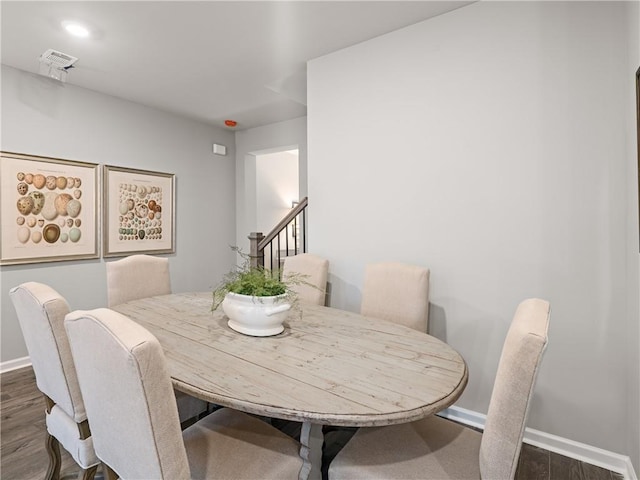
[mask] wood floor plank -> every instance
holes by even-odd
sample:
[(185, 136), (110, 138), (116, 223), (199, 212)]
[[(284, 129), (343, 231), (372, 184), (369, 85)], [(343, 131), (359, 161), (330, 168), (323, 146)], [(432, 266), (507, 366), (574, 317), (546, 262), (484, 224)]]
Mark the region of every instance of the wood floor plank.
[(579, 460), (572, 459), (552, 452), (550, 452), (550, 480), (583, 480), (583, 474)]
[(2, 428), (11, 431), (17, 430), (27, 425), (44, 425), (45, 421), (45, 404), (43, 398), (38, 398), (28, 399), (15, 406), (8, 408), (2, 408)]
[[(29, 367), (0, 374), (0, 388), (2, 392), (0, 403), (0, 466), (3, 479), (20, 480), (39, 480), (44, 478), (49, 461), (45, 448), (46, 437), (45, 408), (44, 398), (37, 388), (32, 368)], [(79, 468), (69, 453), (61, 448), (61, 476), (76, 478)]]
[(523, 444), (515, 477), (516, 480), (550, 480), (550, 456), (549, 451), (527, 444)]
[[(46, 433), (42, 430), (26, 438), (19, 438), (12, 441), (5, 441), (5, 436), (3, 431), (2, 440), (2, 446), (0, 454), (0, 461), (2, 469), (2, 479), (22, 480), (39, 479), (44, 478), (48, 465), (49, 460), (45, 450)], [(72, 475), (75, 476), (79, 470), (78, 466), (70, 455), (63, 449), (61, 449), (61, 458), (62, 462), (61, 471), (62, 476)]]
[(583, 480), (612, 480), (612, 476), (610, 471), (600, 467), (581, 462), (581, 467), (583, 474)]

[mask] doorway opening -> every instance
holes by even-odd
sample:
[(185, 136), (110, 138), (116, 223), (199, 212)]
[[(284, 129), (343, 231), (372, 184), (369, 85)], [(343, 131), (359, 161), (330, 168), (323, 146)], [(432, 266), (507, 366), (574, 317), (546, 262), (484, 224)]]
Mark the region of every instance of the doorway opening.
[[(299, 152), (297, 148), (288, 148), (288, 149), (256, 155), (256, 227), (258, 232), (268, 233), (286, 216), (299, 200), (300, 191), (299, 184)], [(297, 232), (292, 230), (287, 233), (292, 246), (296, 241)]]

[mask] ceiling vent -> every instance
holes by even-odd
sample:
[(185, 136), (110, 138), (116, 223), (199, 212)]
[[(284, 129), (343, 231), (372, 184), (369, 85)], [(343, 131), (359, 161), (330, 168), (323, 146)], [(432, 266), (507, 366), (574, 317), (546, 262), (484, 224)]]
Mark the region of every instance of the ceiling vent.
[(68, 71), (77, 62), (78, 58), (72, 56), (52, 49), (49, 49), (41, 55), (39, 59), (40, 63), (39, 73), (42, 75), (53, 78), (62, 82), (65, 82)]

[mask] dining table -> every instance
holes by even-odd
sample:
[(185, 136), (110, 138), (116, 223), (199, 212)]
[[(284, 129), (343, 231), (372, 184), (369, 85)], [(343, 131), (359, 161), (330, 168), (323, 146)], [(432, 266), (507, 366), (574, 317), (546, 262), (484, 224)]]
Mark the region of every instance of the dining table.
[(410, 422), (438, 412), (453, 404), (463, 392), (468, 380), (468, 368), (462, 356), (448, 344), (428, 334), (391, 322), (335, 308), (296, 303), (284, 323), (284, 331), (278, 335), (263, 337), (248, 336), (231, 329), (227, 324), (228, 319), (220, 308), (212, 312), (212, 292), (173, 293), (140, 299), (110, 307), (150, 330), (163, 347), (174, 388), (214, 404), (261, 416), (301, 422), (300, 455), (303, 461), (299, 479), (321, 480), (323, 425), (355, 427), (382, 426)]

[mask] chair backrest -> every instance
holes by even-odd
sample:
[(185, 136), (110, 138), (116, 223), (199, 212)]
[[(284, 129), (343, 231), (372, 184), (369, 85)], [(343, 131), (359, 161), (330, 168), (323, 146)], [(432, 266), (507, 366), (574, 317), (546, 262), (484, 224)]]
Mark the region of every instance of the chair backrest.
[(89, 311), (76, 311), (66, 316), (65, 323), (92, 431), (96, 455), (122, 478), (190, 479), (190, 471), (180, 427), (177, 409), (163, 351), (157, 339), (147, 330), (123, 315), (108, 309), (101, 308)]
[(169, 268), (169, 262), (167, 258), (158, 257), (141, 255), (132, 255), (119, 260), (106, 263), (108, 306), (113, 306), (137, 299), (172, 293), (171, 288)]
[(479, 461), (482, 478), (514, 478), (521, 448), (523, 435), (535, 381), (541, 360), (548, 341), (548, 328), (550, 312), (549, 302), (538, 299), (529, 299), (522, 302), (518, 307), (504, 343), (491, 398), (481, 443)]
[(392, 321), (426, 333), (428, 325), (429, 303), (429, 270), (418, 266), (395, 262), (383, 262), (366, 265), (361, 306), (361, 314)]
[(66, 332), (64, 326), (64, 319), (69, 310), (68, 303), (59, 293), (49, 286), (35, 282), (27, 282), (11, 289), (9, 295), (15, 308), (35, 374), (38, 389), (56, 403), (67, 415), (78, 423), (83, 422), (87, 417)]
[(300, 283), (294, 283), (290, 288), (297, 293), (299, 299), (304, 303), (320, 305), (325, 305), (326, 290), (329, 262), (325, 259), (315, 255), (307, 253), (285, 257), (282, 274), (284, 279), (291, 278), (300, 280)]

